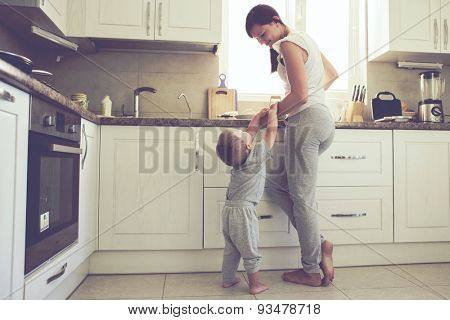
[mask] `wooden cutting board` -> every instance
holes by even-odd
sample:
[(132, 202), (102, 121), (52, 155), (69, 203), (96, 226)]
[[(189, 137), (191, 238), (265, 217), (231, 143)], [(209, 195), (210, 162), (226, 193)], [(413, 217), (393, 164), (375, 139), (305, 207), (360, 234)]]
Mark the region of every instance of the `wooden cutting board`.
[(216, 118), (221, 114), (228, 111), (236, 111), (236, 89), (220, 88), (208, 88), (208, 118), (213, 119), (211, 118)]

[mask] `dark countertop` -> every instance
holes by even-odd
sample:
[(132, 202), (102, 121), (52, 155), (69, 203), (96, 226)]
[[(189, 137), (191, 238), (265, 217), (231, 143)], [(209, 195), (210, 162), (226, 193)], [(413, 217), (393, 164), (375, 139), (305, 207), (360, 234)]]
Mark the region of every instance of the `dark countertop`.
[[(97, 124), (106, 125), (133, 126), (169, 126), (192, 127), (246, 127), (250, 120), (234, 119), (189, 119), (167, 118), (143, 118), (121, 117), (105, 117), (99, 116), (71, 101), (66, 97), (44, 84), (9, 64), (0, 59), (0, 80), (4, 81), (47, 100), (55, 103), (61, 107), (81, 115), (81, 117)], [(426, 123), (418, 122), (396, 123), (387, 123), (364, 122), (362, 123), (336, 123), (336, 129), (343, 129), (402, 130), (450, 130), (450, 123)], [(279, 122), (280, 127), (284, 127), (284, 121)]]

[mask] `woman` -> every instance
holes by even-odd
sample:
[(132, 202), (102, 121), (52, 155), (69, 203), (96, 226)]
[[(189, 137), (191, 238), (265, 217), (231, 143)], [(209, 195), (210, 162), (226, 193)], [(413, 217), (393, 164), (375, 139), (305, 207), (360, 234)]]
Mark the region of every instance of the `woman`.
[[(314, 41), (306, 33), (293, 31), (283, 23), (275, 9), (266, 5), (258, 5), (251, 9), (246, 18), (246, 31), (250, 37), (271, 48), (272, 72), (277, 71), (286, 86), (286, 95), (278, 104), (278, 117), (287, 115), (287, 125), (284, 146), (284, 160), (285, 172), (274, 181), (268, 178), (267, 185), (272, 191), (269, 196), (286, 212), (297, 231), (300, 243), (303, 269), (283, 273), (283, 280), (313, 286), (328, 285), (334, 276), (332, 257), (333, 246), (331, 242), (323, 239), (320, 234), (315, 197), (319, 155), (329, 147), (334, 137), (335, 123), (325, 103), (324, 92), (337, 77), (336, 71), (327, 59), (322, 55)], [(321, 280), (320, 268), (325, 276)]]

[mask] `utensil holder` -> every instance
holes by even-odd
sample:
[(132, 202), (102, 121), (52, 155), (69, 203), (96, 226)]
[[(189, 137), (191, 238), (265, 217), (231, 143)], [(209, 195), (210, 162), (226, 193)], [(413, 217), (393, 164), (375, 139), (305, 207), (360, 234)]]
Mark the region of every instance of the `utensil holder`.
[(350, 101), (352, 102), (348, 102), (348, 103), (343, 120), (345, 122), (363, 122), (363, 117), (364, 109), (366, 106), (363, 102), (355, 101)]

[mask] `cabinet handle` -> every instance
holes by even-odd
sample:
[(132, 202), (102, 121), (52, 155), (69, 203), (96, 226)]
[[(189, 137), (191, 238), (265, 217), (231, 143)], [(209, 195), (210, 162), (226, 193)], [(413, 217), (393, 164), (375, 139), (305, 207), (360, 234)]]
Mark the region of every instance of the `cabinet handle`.
[(84, 156), (83, 156), (81, 168), (84, 169), (84, 166), (88, 151), (88, 141), (86, 131), (85, 124), (83, 124), (83, 136), (85, 141), (85, 145)]
[(7, 91), (1, 88), (0, 89), (0, 99), (8, 101), (14, 103), (15, 101), (15, 97)]
[(438, 25), (436, 17), (434, 20), (434, 49), (438, 50), (437, 49), (438, 41)]
[(199, 138), (199, 134), (198, 130), (195, 134), (195, 171), (199, 171), (199, 167), (200, 153)]
[(268, 219), (272, 219), (273, 217), (273, 215), (259, 215), (258, 218), (260, 220)]
[(151, 25), (150, 27), (151, 13), (151, 2), (149, 2), (151, 1), (147, 2), (147, 11), (146, 9), (147, 13), (147, 36), (150, 36), (150, 31)]
[(342, 160), (364, 160), (368, 158), (364, 155), (356, 156), (358, 155), (351, 155), (347, 156), (343, 155), (331, 155), (331, 159)]
[(159, 2), (159, 23), (158, 32), (159, 36), (162, 36), (162, 2)]
[(335, 214), (331, 214), (331, 217), (336, 218), (343, 218), (347, 217), (351, 218), (360, 217), (364, 217), (368, 215), (365, 213), (337, 213)]
[(444, 19), (444, 50), (447, 50), (448, 42), (448, 26), (447, 19)]
[(60, 272), (59, 272), (56, 274), (47, 279), (47, 284), (48, 284), (56, 280), (62, 276), (65, 272), (67, 267), (67, 263), (65, 263), (61, 268)]

